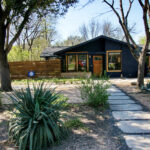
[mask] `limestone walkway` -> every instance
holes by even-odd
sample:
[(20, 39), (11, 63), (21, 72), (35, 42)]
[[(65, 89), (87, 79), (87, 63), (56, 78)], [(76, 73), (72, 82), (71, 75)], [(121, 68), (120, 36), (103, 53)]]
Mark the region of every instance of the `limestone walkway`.
[(117, 88), (113, 86), (112, 87), (108, 89), (108, 91), (110, 94), (109, 99), (108, 101), (110, 105), (110, 109), (112, 110), (112, 114), (116, 122), (116, 127), (117, 125), (122, 132), (124, 138), (129, 148), (130, 148), (133, 150), (150, 150), (150, 112), (144, 111), (143, 107), (139, 104), (137, 104), (135, 100), (128, 96), (123, 92)]

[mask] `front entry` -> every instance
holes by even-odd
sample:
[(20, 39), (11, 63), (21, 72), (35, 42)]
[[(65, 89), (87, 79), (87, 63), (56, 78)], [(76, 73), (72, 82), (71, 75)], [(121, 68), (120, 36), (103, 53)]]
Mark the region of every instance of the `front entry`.
[(94, 57), (93, 55), (93, 74), (96, 76), (101, 76), (103, 72), (103, 56), (99, 55), (95, 55)]

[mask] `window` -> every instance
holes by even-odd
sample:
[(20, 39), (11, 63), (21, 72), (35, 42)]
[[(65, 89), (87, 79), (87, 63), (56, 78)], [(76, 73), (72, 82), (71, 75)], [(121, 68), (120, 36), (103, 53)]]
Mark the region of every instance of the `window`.
[[(66, 71), (89, 71), (89, 61), (88, 57), (89, 59), (87, 52), (86, 53), (84, 52), (68, 52), (67, 54), (69, 55), (65, 55), (66, 61), (65, 60)], [(72, 53), (74, 54), (71, 54)]]
[(119, 51), (115, 50), (117, 51), (113, 50), (111, 51), (107, 51), (107, 71), (110, 72), (121, 72), (121, 51)]
[(87, 71), (87, 55), (78, 55), (78, 71)]
[(76, 55), (68, 55), (68, 71), (75, 71), (76, 69)]

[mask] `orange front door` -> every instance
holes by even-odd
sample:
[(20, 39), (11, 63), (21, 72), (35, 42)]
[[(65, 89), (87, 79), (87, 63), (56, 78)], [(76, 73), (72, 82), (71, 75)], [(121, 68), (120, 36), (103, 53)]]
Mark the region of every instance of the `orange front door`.
[(100, 55), (97, 55), (93, 56), (93, 74), (96, 76), (101, 76), (103, 72), (103, 57)]

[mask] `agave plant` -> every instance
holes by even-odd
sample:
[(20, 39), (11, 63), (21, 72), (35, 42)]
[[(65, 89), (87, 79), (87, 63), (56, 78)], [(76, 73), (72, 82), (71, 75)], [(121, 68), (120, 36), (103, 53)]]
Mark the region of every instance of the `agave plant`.
[(27, 86), (26, 90), (14, 91), (12, 95), (10, 95), (11, 100), (13, 100), (15, 108), (15, 111), (13, 112), (14, 116), (10, 121), (9, 130), (9, 138), (19, 146), (19, 150), (27, 150), (25, 149), (34, 150), (38, 150), (45, 149), (49, 146), (57, 142), (60, 142), (67, 135), (67, 131), (64, 127), (63, 123), (60, 118), (60, 111), (64, 102), (65, 101), (59, 100), (59, 93), (55, 93), (54, 90), (51, 90), (46, 87), (44, 83), (40, 83), (37, 87), (33, 85), (33, 90), (31, 90), (31, 88), (28, 83), (28, 88)]

